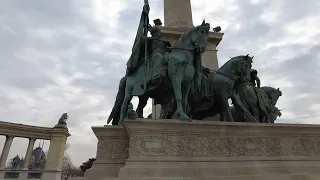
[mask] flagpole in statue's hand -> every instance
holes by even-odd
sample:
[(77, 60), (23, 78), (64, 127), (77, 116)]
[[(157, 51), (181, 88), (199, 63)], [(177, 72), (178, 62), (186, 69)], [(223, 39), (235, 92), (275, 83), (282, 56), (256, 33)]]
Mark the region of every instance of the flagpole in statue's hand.
[(148, 0), (144, 0), (144, 4), (143, 11), (147, 14), (149, 14), (150, 9), (149, 5), (149, 1)]

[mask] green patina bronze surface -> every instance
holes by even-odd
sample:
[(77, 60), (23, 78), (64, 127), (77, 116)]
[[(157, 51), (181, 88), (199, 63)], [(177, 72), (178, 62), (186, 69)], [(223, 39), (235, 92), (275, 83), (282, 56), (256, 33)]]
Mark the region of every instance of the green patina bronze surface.
[[(258, 76), (258, 71), (252, 68), (252, 64), (253, 58), (248, 55), (240, 55), (232, 58), (225, 63), (219, 70), (215, 71), (210, 70), (202, 66), (201, 54), (205, 52), (210, 25), (204, 21), (201, 25), (189, 29), (184, 32), (174, 45), (162, 39), (161, 30), (158, 26), (162, 24), (159, 19), (155, 20), (155, 26), (149, 25), (149, 14), (150, 8), (146, 1), (142, 11), (139, 25), (133, 46), (131, 55), (127, 63), (126, 74), (120, 81), (114, 106), (108, 119), (108, 123), (112, 120), (112, 124), (121, 126), (125, 118), (134, 119), (138, 117), (143, 119), (143, 110), (146, 105), (149, 98), (154, 98), (154, 104), (161, 104), (162, 106), (160, 118), (169, 119), (177, 116), (180, 120), (201, 119), (214, 116), (218, 114), (221, 121), (227, 121), (273, 123), (281, 113), (279, 109), (275, 106), (278, 99), (282, 94), (280, 90), (270, 87), (260, 87), (261, 82)], [(139, 99), (139, 104), (135, 112), (131, 103), (132, 96), (137, 96)], [(229, 106), (228, 99), (232, 100), (233, 106)], [(150, 31), (151, 37), (147, 36)]]
[[(161, 39), (161, 30), (155, 26), (151, 27), (148, 23), (148, 17), (149, 9), (145, 4), (142, 14), (135, 42), (132, 50), (132, 54), (127, 64), (126, 76), (121, 80), (115, 105), (108, 120), (116, 120), (118, 125), (122, 125), (129, 104), (133, 96), (139, 96), (139, 104), (137, 110), (138, 116), (142, 117), (142, 111), (149, 97), (154, 99), (156, 104), (161, 104), (168, 98), (174, 99), (176, 104), (176, 113), (182, 121), (190, 119), (186, 112), (189, 94), (194, 79), (200, 79), (201, 71), (201, 55), (206, 49), (207, 38), (210, 27), (210, 25), (204, 21), (201, 25), (191, 28), (181, 35), (177, 42), (171, 47), (170, 43)], [(150, 30), (152, 36), (149, 38), (145, 32)]]

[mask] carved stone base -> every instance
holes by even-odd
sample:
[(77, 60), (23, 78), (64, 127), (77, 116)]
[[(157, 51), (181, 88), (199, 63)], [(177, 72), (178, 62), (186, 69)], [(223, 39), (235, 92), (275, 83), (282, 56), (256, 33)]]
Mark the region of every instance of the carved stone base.
[(96, 160), (90, 169), (85, 172), (85, 178), (95, 180), (99, 180), (105, 177), (118, 177), (119, 169), (124, 166), (128, 157), (128, 137), (125, 129), (113, 126), (105, 126), (103, 127), (92, 127), (92, 129), (98, 139), (97, 152)]
[[(211, 180), (220, 179), (231, 180), (254, 179), (261, 180), (274, 178), (283, 180), (290, 179), (320, 179), (320, 126), (314, 125), (265, 124), (247, 123), (236, 123), (201, 121), (185, 122), (174, 120), (160, 120), (139, 119), (132, 121), (125, 121), (125, 125), (129, 138), (129, 156), (124, 167), (120, 168), (118, 176), (118, 180), (123, 179), (153, 179), (158, 180), (171, 179), (184, 179)], [(110, 148), (110, 152), (117, 152), (111, 156), (124, 158), (126, 156), (120, 156), (116, 153), (125, 154), (125, 145), (120, 146), (115, 143), (113, 144), (121, 150), (115, 151), (116, 148)], [(124, 144), (125, 140), (122, 139), (118, 144)], [(112, 178), (102, 178), (106, 180)]]

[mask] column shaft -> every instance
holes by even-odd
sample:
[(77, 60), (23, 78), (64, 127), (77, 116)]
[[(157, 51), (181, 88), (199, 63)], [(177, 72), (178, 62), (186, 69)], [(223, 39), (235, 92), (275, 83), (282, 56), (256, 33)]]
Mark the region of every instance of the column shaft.
[(193, 26), (192, 13), (191, 4), (190, 0), (164, 0), (164, 22), (165, 26), (170, 27), (191, 27)]
[(60, 171), (62, 167), (62, 163), (64, 155), (65, 148), (67, 137), (63, 136), (53, 136), (50, 141), (50, 145), (47, 158), (45, 170), (51, 170), (55, 171), (56, 170)]
[(6, 140), (1, 154), (0, 161), (0, 169), (4, 168), (5, 167), (8, 156), (8, 154), (9, 154), (13, 139), (13, 136), (6, 136)]
[(33, 149), (36, 139), (35, 138), (31, 138), (30, 137), (28, 146), (27, 151), (25, 156), (25, 160), (23, 165), (23, 169), (28, 169), (29, 164)]

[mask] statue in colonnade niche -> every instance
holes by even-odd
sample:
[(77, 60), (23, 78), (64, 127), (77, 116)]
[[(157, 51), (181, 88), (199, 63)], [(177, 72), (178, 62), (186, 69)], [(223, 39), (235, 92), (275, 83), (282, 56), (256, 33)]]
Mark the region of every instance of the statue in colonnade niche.
[(21, 160), (19, 156), (20, 155), (16, 155), (13, 159), (11, 165), (12, 169), (18, 169), (20, 165), (20, 160)]

